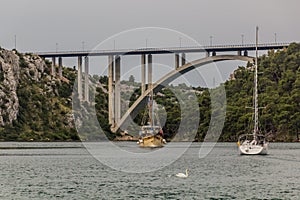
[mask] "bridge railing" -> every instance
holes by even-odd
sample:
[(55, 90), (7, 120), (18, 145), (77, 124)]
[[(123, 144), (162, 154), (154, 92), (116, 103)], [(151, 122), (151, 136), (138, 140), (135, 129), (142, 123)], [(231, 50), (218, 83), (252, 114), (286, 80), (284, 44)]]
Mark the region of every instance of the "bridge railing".
[[(184, 51), (188, 52), (189, 50), (193, 51), (194, 50), (201, 50), (204, 52), (205, 50), (214, 51), (212, 50), (232, 49), (233, 52), (236, 49), (250, 48), (254, 48), (256, 44), (234, 44), (232, 45), (217, 45), (195, 46), (176, 47), (158, 48), (160, 47), (149, 48), (125, 49), (102, 50), (78, 50), (64, 51), (42, 52), (35, 52), (33, 53), (39, 55), (43, 56), (52, 55), (74, 54), (82, 54), (86, 55), (91, 54), (121, 54), (119, 55), (125, 54), (129, 52), (136, 52), (141, 54), (145, 53), (154, 52), (159, 52), (163, 51), (170, 52), (177, 52)], [(276, 48), (276, 47), (280, 48), (288, 46), (291, 43), (262, 43), (257, 45), (260, 48), (266, 48), (271, 47)]]

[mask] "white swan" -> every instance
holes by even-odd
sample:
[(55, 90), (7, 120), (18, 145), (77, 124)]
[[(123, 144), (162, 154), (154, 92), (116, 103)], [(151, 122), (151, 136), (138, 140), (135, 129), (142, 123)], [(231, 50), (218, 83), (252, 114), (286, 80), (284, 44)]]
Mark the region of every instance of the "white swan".
[(188, 176), (188, 169), (186, 169), (186, 173), (185, 174), (183, 173), (177, 173), (176, 176), (182, 178), (187, 178)]

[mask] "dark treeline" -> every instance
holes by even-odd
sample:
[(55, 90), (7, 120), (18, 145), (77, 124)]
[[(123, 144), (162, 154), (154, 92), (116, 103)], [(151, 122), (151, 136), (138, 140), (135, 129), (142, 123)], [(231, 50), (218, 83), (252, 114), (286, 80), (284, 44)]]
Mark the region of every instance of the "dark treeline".
[[(269, 135), (269, 139), (273, 141), (299, 141), (300, 111), (300, 44), (293, 43), (286, 49), (278, 51), (269, 51), (267, 55), (261, 56), (258, 61), (258, 65), (259, 75), (258, 79), (259, 95), (259, 107), (262, 107), (259, 111), (259, 124), (261, 132)], [(252, 131), (253, 110), (245, 108), (253, 105), (253, 72), (249, 63), (247, 67), (239, 67), (234, 73), (235, 80), (230, 80), (225, 83), (227, 98), (227, 111), (226, 120), (221, 140), (228, 141), (236, 140), (237, 136), (242, 133)]]

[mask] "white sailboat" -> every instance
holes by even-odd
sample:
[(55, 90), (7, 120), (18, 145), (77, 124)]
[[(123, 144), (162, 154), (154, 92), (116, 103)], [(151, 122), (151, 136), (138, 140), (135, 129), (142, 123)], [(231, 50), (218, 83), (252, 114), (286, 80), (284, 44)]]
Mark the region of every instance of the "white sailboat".
[(258, 85), (257, 87), (258, 81), (258, 27), (256, 27), (256, 50), (255, 65), (254, 86), (254, 129), (252, 134), (244, 134), (239, 137), (238, 142), (239, 151), (241, 155), (266, 155), (268, 152), (268, 143), (266, 140), (265, 136), (261, 134), (259, 134), (258, 119)]

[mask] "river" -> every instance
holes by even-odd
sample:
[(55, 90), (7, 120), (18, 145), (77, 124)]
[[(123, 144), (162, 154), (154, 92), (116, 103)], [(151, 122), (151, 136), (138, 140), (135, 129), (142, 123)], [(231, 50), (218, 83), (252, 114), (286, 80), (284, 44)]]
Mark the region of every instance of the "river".
[[(0, 200), (23, 199), (134, 199), (300, 199), (300, 143), (271, 143), (268, 156), (239, 156), (235, 143), (218, 143), (207, 156), (199, 159), (199, 150), (202, 143), (193, 143), (180, 157), (170, 164), (154, 171), (141, 173), (128, 173), (108, 166), (92, 156), (81, 143), (0, 143)], [(122, 149), (144, 152), (133, 142), (118, 142)], [(106, 149), (105, 156), (116, 163), (121, 162), (122, 155), (117, 155)], [(179, 172), (185, 172), (185, 168), (189, 168), (189, 178), (179, 178), (174, 175)], [(171, 146), (174, 150), (182, 148), (182, 143), (175, 143)], [(149, 164), (147, 158), (139, 161), (141, 165)], [(158, 161), (167, 159), (166, 155), (160, 154)], [(129, 158), (125, 158), (127, 163), (136, 162)]]

